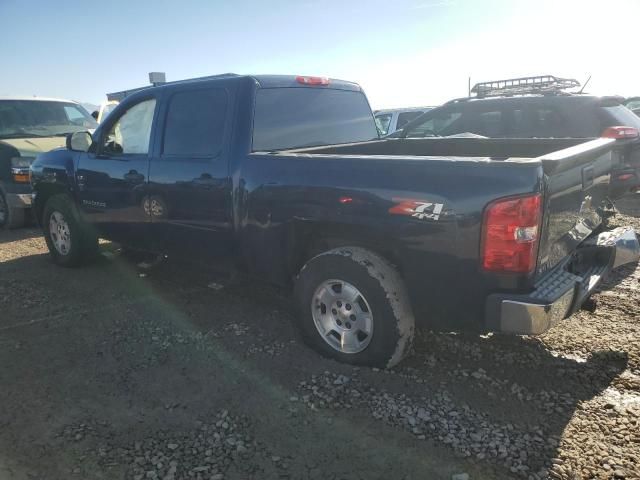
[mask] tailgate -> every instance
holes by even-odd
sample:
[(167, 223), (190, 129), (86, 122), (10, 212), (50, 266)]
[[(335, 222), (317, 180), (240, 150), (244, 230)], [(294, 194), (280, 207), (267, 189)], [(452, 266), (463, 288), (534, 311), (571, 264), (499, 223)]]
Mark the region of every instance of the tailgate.
[(576, 146), (541, 156), (546, 182), (544, 212), (536, 272), (540, 274), (552, 268), (575, 250), (577, 246), (602, 223), (602, 207), (608, 198), (610, 177), (612, 165), (612, 153), (615, 143), (614, 139), (596, 139)]

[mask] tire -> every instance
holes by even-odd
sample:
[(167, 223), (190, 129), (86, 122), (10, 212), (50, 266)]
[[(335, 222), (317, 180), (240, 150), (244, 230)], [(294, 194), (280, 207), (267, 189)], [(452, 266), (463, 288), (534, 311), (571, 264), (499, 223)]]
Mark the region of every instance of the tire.
[(311, 259), (301, 270), (297, 277), (294, 290), (299, 313), (299, 325), (302, 336), (306, 343), (323, 355), (345, 363), (383, 368), (393, 367), (407, 355), (411, 348), (415, 327), (414, 318), (404, 283), (396, 269), (379, 255), (359, 247), (341, 247), (321, 254)]
[(13, 229), (21, 227), (26, 224), (26, 210), (22, 208), (10, 208), (7, 202), (6, 197), (2, 191), (0, 191), (0, 228), (9, 229)]
[[(42, 223), (45, 239), (52, 258), (56, 264), (66, 267), (77, 267), (94, 258), (98, 251), (98, 239), (90, 225), (83, 220), (80, 213), (75, 205), (67, 195), (55, 195), (48, 199), (44, 208)], [(63, 244), (67, 246), (61, 248)]]

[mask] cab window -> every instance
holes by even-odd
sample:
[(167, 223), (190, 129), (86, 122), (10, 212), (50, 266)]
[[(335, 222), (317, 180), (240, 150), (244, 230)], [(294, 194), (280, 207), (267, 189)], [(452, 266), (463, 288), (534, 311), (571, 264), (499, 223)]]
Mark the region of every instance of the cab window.
[(176, 93), (171, 98), (166, 117), (163, 145), (163, 156), (213, 157), (218, 154), (222, 148), (226, 121), (227, 103), (227, 92), (223, 89), (201, 89)]
[(414, 126), (408, 131), (407, 136), (410, 137), (415, 137), (444, 136), (459, 133), (464, 130), (456, 130), (455, 126), (459, 123), (462, 113), (458, 111), (451, 111), (441, 110), (437, 111), (429, 112), (429, 118), (425, 119), (425, 121)]
[(424, 113), (423, 111), (410, 111), (404, 112), (399, 113), (396, 128), (396, 130), (400, 130), (402, 128), (411, 121)]
[(375, 120), (376, 126), (378, 130), (381, 135), (386, 135), (389, 131), (390, 123), (392, 118), (392, 114), (381, 114), (376, 116), (375, 115)]
[(156, 103), (156, 99), (149, 99), (136, 104), (128, 109), (112, 126), (106, 136), (101, 153), (110, 154), (147, 154), (149, 150), (150, 137)]

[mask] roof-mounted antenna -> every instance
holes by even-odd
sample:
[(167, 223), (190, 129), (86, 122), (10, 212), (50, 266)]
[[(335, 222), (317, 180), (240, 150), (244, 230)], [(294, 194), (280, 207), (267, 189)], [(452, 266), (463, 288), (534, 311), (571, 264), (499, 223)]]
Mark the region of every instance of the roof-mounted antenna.
[(578, 93), (578, 94), (582, 94), (585, 88), (591, 79), (592, 75), (589, 75), (588, 79), (586, 81)]

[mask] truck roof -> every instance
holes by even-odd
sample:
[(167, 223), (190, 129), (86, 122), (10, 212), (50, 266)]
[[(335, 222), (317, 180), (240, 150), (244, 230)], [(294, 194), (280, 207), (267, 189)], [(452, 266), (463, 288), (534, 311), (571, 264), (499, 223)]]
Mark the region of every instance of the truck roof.
[[(221, 80), (235, 79), (240, 80), (247, 79), (251, 79), (257, 83), (260, 88), (298, 87), (305, 86), (297, 80), (300, 76), (296, 75), (240, 75), (232, 73), (223, 74), (180, 80), (169, 82), (156, 86), (152, 85), (116, 92), (108, 93), (106, 97), (110, 100), (122, 101), (126, 97), (138, 92), (153, 88), (170, 88), (176, 85), (192, 83), (198, 83), (213, 82)], [(327, 80), (329, 88), (336, 88), (344, 90), (361, 91), (361, 87), (355, 83), (332, 78)]]
[(52, 102), (73, 103), (79, 103), (73, 100), (46, 97), (28, 96), (0, 96), (0, 101), (5, 100), (28, 101), (47, 101)]
[(551, 98), (558, 99), (556, 98), (569, 99), (597, 99), (597, 96), (585, 94), (524, 94), (520, 95), (509, 95), (501, 96), (479, 97), (464, 97), (451, 100), (443, 104), (443, 106), (458, 103), (473, 103), (480, 102), (478, 103), (501, 101), (538, 99), (543, 98)]

